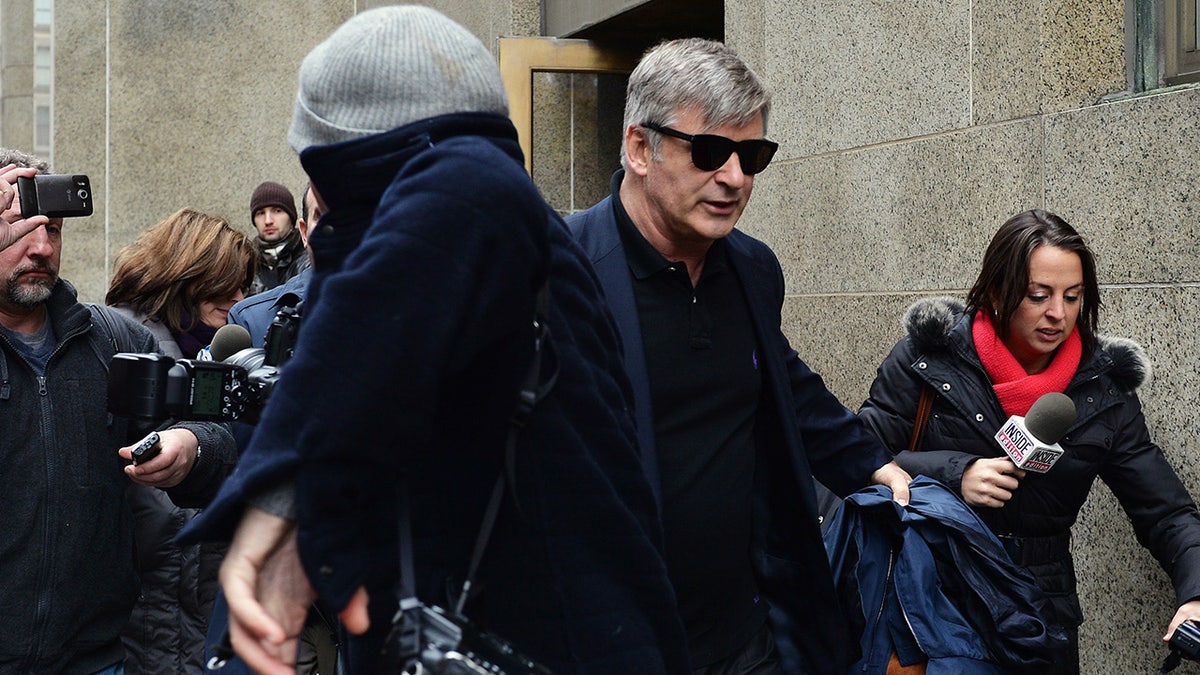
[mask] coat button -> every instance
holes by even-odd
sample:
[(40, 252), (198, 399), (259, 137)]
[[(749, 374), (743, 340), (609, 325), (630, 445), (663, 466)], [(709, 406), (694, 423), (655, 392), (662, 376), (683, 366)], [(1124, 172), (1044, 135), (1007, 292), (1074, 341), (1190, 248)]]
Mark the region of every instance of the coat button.
[(950, 391), (951, 387), (950, 383), (944, 383), (942, 386), (943, 391)]
[(923, 370), (927, 369), (927, 363), (925, 362), (921, 362), (916, 366), (920, 369)]
[(1092, 403), (1094, 402), (1094, 398), (1090, 396), (1089, 395), (1086, 399), (1088, 403)]
[(984, 415), (978, 412), (975, 416), (976, 421), (979, 422), (983, 422), (984, 420)]

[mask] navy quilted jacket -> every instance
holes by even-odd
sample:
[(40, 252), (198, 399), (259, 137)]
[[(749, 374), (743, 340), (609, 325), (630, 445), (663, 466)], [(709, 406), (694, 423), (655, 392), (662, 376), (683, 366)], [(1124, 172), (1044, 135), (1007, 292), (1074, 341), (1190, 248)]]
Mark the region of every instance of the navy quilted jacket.
[(961, 499), (935, 480), (919, 475), (911, 484), (910, 504), (904, 508), (893, 501), (890, 489), (874, 485), (848, 497), (824, 536), (838, 589), (860, 642), (861, 655), (850, 672), (886, 674), (890, 654), (895, 651), (904, 664), (928, 658), (927, 673), (971, 673), (984, 675), (1044, 671), (1067, 642), (1062, 628), (1045, 622), (1049, 602), (1028, 573), (1010, 561), (1000, 542)]

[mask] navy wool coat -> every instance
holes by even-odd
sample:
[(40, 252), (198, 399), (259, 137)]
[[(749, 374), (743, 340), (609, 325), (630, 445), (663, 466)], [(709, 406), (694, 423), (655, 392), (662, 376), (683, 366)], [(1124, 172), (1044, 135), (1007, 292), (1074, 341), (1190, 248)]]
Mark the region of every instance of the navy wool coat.
[(448, 606), (462, 581), (491, 489), (505, 464), (504, 447), (520, 381), (532, 360), (534, 297), (550, 276), (549, 323), (559, 366), (557, 385), (536, 407), (519, 437), (508, 494), (487, 549), (466, 615), (559, 673), (681, 672), (687, 669), (685, 640), (661, 553), (661, 524), (636, 448), (618, 339), (595, 278), (560, 218), (544, 203), (524, 170), (514, 126), (500, 115), (462, 114), (431, 118), (389, 132), (304, 151), (300, 160), (328, 208), (314, 236), (315, 270), (294, 355), (286, 365), (238, 471), (202, 520), (212, 533), (228, 532), (248, 497), (283, 481), (296, 481), (299, 553), (316, 590), (329, 605), (342, 608), (360, 584), (371, 593), (374, 634), (349, 646), (352, 668), (361, 668), (386, 631), (397, 568), (397, 482), (409, 487), (417, 595), (426, 603)]

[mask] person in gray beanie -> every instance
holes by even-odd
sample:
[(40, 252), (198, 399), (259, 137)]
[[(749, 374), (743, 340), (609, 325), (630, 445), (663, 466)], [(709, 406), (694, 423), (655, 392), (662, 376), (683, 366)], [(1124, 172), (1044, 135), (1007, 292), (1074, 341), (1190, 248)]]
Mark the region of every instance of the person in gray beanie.
[[(324, 216), (312, 236), (315, 268), (295, 349), (234, 475), (186, 536), (220, 538), (236, 531), (220, 577), (229, 603), (231, 646), (256, 671), (277, 672), (295, 662), (295, 639), (314, 597), (337, 609), (350, 636), (340, 648), (345, 673), (373, 671), (396, 609), (400, 559), (411, 559), (414, 574), (403, 579), (422, 603), (446, 608), (557, 673), (677, 673), (689, 671), (684, 635), (663, 557), (658, 502), (639, 457), (617, 331), (595, 276), (558, 215), (541, 197), (526, 172), (495, 59), (472, 33), (431, 8), (392, 5), (355, 15), (304, 59), (290, 134)], [(400, 535), (399, 514), (407, 514), (412, 542)], [(477, 568), (469, 564), (476, 550), (483, 551)], [(312, 412), (297, 420), (300, 405)]]

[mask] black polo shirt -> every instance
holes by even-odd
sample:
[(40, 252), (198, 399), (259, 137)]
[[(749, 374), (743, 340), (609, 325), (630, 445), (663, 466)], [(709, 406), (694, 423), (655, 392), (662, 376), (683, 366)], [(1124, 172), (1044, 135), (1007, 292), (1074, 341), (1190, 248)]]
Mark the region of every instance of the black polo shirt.
[(693, 668), (699, 668), (725, 658), (744, 645), (764, 623), (767, 607), (759, 599), (750, 559), (753, 478), (755, 465), (754, 424), (762, 384), (755, 333), (739, 280), (728, 262), (727, 241), (715, 241), (707, 254), (699, 283), (693, 288), (685, 263), (666, 260), (638, 231), (620, 203), (614, 187), (613, 206), (632, 277), (647, 363), (661, 485), (667, 564), (689, 640)]

